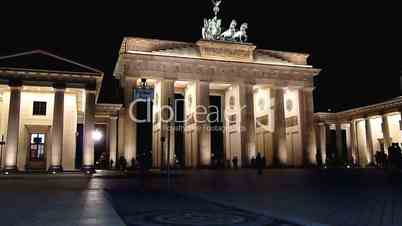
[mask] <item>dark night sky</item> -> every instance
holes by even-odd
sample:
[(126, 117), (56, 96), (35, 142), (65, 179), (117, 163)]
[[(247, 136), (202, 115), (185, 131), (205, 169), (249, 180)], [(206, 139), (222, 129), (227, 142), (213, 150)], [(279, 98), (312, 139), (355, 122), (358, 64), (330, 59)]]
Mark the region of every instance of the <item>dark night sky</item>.
[[(399, 6), (368, 5), (369, 3), (354, 5), (337, 1), (335, 5), (326, 0), (318, 3), (310, 1), (244, 1), (224, 0), (221, 13), (226, 28), (233, 17), (239, 22), (248, 21), (250, 41), (260, 48), (311, 53), (310, 63), (324, 71), (316, 78), (316, 111), (329, 109), (339, 110), (373, 103), (399, 95), (399, 77), (402, 66), (402, 59), (400, 55), (402, 38), (399, 32), (402, 28)], [(93, 4), (72, 4), (65, 4), (58, 0), (56, 4), (30, 3), (25, 2), (11, 5), (0, 5), (0, 55), (40, 48), (105, 71), (106, 75), (105, 83), (109, 83), (123, 36), (135, 36), (194, 42), (200, 39), (200, 30), (205, 16), (211, 17), (211, 5), (209, 0), (143, 1), (136, 1), (114, 1), (108, 5), (100, 1), (87, 1)], [(113, 95), (116, 91), (110, 88), (106, 90)]]

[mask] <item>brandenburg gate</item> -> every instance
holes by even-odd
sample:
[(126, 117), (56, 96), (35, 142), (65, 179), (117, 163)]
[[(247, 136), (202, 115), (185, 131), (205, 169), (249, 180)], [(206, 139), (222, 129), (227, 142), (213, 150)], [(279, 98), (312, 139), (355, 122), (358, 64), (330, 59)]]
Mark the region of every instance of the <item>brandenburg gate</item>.
[[(118, 128), (119, 132), (118, 145), (119, 154), (128, 160), (139, 158), (138, 143), (143, 135), (138, 123), (132, 120), (139, 109), (133, 102), (136, 98), (135, 92), (145, 80), (148, 87), (153, 90), (152, 111), (152, 156), (154, 167), (160, 167), (167, 158), (166, 150), (170, 150), (171, 161), (173, 164), (175, 153), (175, 132), (169, 132), (170, 123), (166, 121), (167, 111), (164, 111), (164, 106), (169, 106), (179, 93), (183, 96), (184, 115), (183, 150), (183, 163), (186, 168), (205, 167), (212, 165), (214, 143), (209, 120), (206, 120), (211, 109), (210, 96), (220, 98), (219, 112), (222, 112), (223, 161), (229, 162), (236, 158), (242, 167), (249, 166), (258, 153), (263, 156), (268, 166), (303, 166), (316, 164), (316, 138), (313, 117), (313, 79), (320, 71), (307, 64), (308, 54), (275, 51), (260, 49), (247, 41), (247, 23), (242, 24), (239, 31), (236, 30), (237, 23), (233, 20), (228, 31), (221, 32), (221, 21), (217, 16), (220, 5), (215, 5), (213, 19), (205, 19), (201, 40), (194, 43), (127, 37), (123, 41), (114, 74), (124, 91), (124, 107), (120, 113)], [(200, 109), (208, 109), (200, 114)]]

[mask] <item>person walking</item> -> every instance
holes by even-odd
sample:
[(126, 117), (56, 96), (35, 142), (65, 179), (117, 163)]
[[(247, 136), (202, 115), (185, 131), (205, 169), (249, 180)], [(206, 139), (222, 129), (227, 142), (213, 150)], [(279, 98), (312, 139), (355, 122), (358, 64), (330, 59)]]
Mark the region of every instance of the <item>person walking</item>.
[(239, 157), (235, 156), (232, 161), (233, 162), (233, 166), (236, 171), (238, 168), (238, 158)]
[(121, 171), (124, 172), (126, 171), (127, 163), (127, 161), (122, 155), (119, 159), (119, 166)]
[(260, 153), (258, 153), (256, 159), (256, 166), (258, 175), (262, 175), (263, 163), (263, 158), (262, 158)]

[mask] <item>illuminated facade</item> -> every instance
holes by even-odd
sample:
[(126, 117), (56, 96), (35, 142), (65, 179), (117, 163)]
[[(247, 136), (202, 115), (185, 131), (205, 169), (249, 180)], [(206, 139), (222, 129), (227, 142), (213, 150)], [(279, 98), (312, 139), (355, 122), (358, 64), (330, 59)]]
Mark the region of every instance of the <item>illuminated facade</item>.
[[(196, 43), (189, 43), (137, 38), (126, 38), (123, 42), (114, 75), (119, 81), (124, 98), (123, 105), (99, 103), (98, 98), (103, 75), (100, 71), (42, 51), (36, 51), (0, 58), (1, 96), (0, 132), (3, 138), (1, 165), (5, 172), (44, 170), (55, 173), (63, 171), (80, 169), (90, 174), (98, 160), (94, 153), (94, 139), (104, 138), (108, 162), (113, 161), (112, 169), (123, 156), (130, 167), (146, 151), (151, 151), (153, 167), (160, 168), (168, 163), (172, 164), (180, 159), (180, 166), (184, 168), (210, 167), (218, 162), (232, 167), (236, 158), (240, 167), (248, 167), (259, 152), (269, 166), (292, 166), (299, 167), (316, 163), (316, 138), (313, 119), (313, 79), (320, 71), (306, 64), (308, 55), (257, 49), (253, 44), (202, 40)], [(177, 109), (175, 113), (183, 115), (182, 130), (178, 133), (172, 129), (172, 123), (165, 120), (168, 115), (164, 110), (169, 103), (180, 99), (183, 103), (181, 110)], [(131, 104), (142, 96), (153, 101), (146, 113), (151, 115), (150, 130), (132, 118), (139, 115), (144, 108)], [(27, 67), (17, 60), (29, 56), (52, 58), (48, 68)], [(211, 129), (214, 124), (207, 120), (214, 109), (222, 122), (217, 131)], [(60, 61), (74, 69), (68, 70), (60, 66)], [(101, 134), (94, 129), (98, 126), (105, 128)], [(205, 114), (199, 114), (199, 109), (207, 109)], [(82, 145), (78, 140), (81, 134)], [(147, 137), (153, 138), (147, 143)]]
[[(103, 123), (107, 117), (108, 126), (113, 120), (113, 113), (119, 109), (119, 105), (96, 104), (101, 82), (103, 77), (103, 73), (95, 69), (43, 51), (39, 50), (0, 58), (0, 108), (1, 160), (1, 167), (5, 173), (20, 171), (43, 171), (47, 170), (51, 173), (80, 169), (88, 173), (94, 172), (94, 144), (92, 136), (97, 121)], [(110, 133), (111, 141), (117, 139)]]
[[(267, 166), (294, 166), (299, 167), (316, 163), (316, 139), (313, 118), (313, 79), (320, 71), (307, 64), (308, 55), (304, 54), (257, 49), (255, 45), (211, 40), (202, 40), (196, 43), (189, 43), (139, 38), (124, 38), (114, 75), (119, 80), (124, 92), (124, 106), (119, 115), (119, 137), (118, 144), (119, 156), (123, 156), (127, 159), (137, 158), (137, 154), (141, 152), (138, 142), (141, 137), (147, 136), (144, 131), (138, 129), (138, 123), (133, 122), (129, 115), (138, 114), (138, 108), (129, 106), (136, 99), (134, 94), (139, 87), (142, 79), (146, 79), (147, 83), (153, 90), (153, 95), (152, 150), (153, 166), (160, 168), (171, 155), (170, 162), (179, 157), (174, 152), (178, 145), (182, 146), (182, 166), (190, 168), (211, 166), (215, 156), (216, 142), (211, 141), (210, 123), (199, 119), (198, 109), (210, 106), (211, 97), (219, 98), (221, 104), (218, 107), (223, 119), (221, 160), (230, 165), (234, 157), (238, 159), (239, 166), (249, 166), (258, 153), (265, 157)], [(179, 93), (184, 101), (184, 123), (183, 142), (177, 143), (177, 134), (169, 133), (168, 122), (162, 120), (165, 113), (161, 109), (169, 103), (169, 99), (174, 100)]]
[(401, 145), (402, 141), (401, 124), (402, 97), (398, 97), (385, 102), (363, 107), (336, 113), (315, 113), (315, 120), (317, 135), (317, 148), (324, 163), (329, 158), (340, 158), (359, 166), (364, 167), (375, 163), (375, 154), (379, 151), (384, 151), (388, 155), (388, 147), (394, 143)]
[[(124, 156), (129, 166), (145, 152), (151, 152), (153, 167), (160, 168), (167, 164), (179, 163), (182, 168), (198, 168), (215, 166), (218, 161), (227, 167), (233, 167), (236, 158), (240, 167), (249, 167), (259, 152), (268, 166), (279, 167), (283, 166), (296, 167), (314, 165), (332, 158), (344, 159), (351, 163), (364, 167), (375, 162), (375, 153), (382, 150), (386, 152), (391, 143), (402, 143), (401, 124), (402, 101), (400, 97), (378, 104), (336, 113), (313, 113), (313, 79), (320, 71), (306, 64), (308, 55), (258, 49), (252, 44), (202, 40), (196, 43), (189, 43), (138, 38), (124, 38), (114, 75), (118, 79), (123, 96), (122, 104), (114, 103), (99, 103), (98, 99), (103, 72), (39, 50), (0, 58), (0, 129), (1, 167), (4, 172), (47, 170), (52, 173), (80, 169), (91, 174), (98, 159), (94, 153), (94, 140), (104, 139), (106, 157), (110, 167), (115, 168), (120, 158)], [(29, 57), (46, 58), (48, 68), (36, 67), (42, 64), (28, 65), (18, 62), (19, 58)], [(174, 108), (174, 120), (166, 121), (169, 116), (165, 108), (175, 102), (182, 101), (182, 107)], [(145, 111), (149, 121), (148, 128), (133, 119)], [(150, 101), (149, 108), (139, 107), (132, 102), (144, 98)], [(203, 120), (216, 113), (220, 123)], [(70, 70), (60, 66), (60, 62), (69, 65)], [(178, 123), (177, 115), (182, 115), (182, 122)], [(206, 114), (200, 114), (200, 109), (207, 109)], [(100, 133), (98, 127), (105, 128)], [(183, 129), (176, 131), (178, 126)]]

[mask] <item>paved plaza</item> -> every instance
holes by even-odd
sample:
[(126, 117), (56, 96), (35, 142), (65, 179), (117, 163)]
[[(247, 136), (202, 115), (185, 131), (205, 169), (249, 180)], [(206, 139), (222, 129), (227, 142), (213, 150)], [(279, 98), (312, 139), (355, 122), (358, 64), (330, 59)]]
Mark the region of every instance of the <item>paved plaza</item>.
[(261, 176), (250, 170), (228, 171), (206, 171), (194, 171), (176, 172), (171, 179), (170, 193), (167, 189), (167, 178), (156, 171), (142, 182), (137, 175), (126, 177), (109, 174), (87, 177), (77, 174), (58, 176), (43, 175), (0, 177), (0, 202), (2, 226), (33, 225), (47, 226), (72, 225), (143, 226), (172, 225), (180, 226), (211, 225), (229, 226), (308, 225), (359, 226), (369, 225), (382, 226), (402, 226), (402, 187), (398, 181), (391, 183), (389, 178), (381, 171), (371, 170), (330, 171), (300, 170), (268, 170)]

